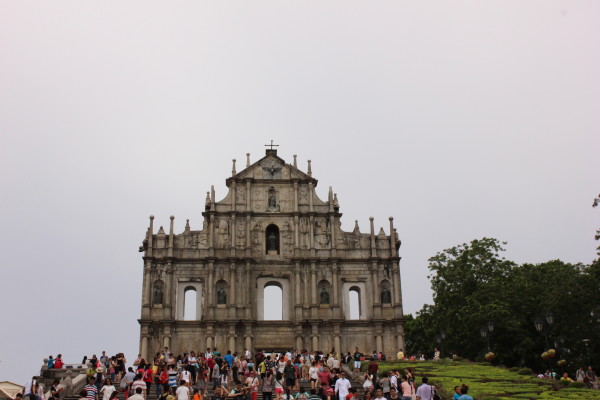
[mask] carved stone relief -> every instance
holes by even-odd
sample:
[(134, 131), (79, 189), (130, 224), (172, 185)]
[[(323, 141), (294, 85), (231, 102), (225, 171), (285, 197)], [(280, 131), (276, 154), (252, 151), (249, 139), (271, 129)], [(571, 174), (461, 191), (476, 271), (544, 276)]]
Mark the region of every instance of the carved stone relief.
[(281, 189), (279, 192), (279, 203), (280, 211), (291, 211), (292, 209), (292, 203), (290, 200), (290, 193), (289, 189)]
[(236, 202), (240, 204), (245, 203), (246, 201), (246, 189), (242, 188), (238, 188), (236, 192)]
[(261, 163), (263, 171), (263, 179), (282, 179), (282, 168), (283, 166), (280, 161), (272, 159), (268, 159)]
[(259, 210), (264, 209), (265, 205), (265, 193), (263, 189), (261, 188), (255, 188), (254, 191), (253, 201), (254, 207), (255, 210)]
[(284, 254), (289, 256), (293, 255), (293, 230), (289, 222), (285, 222), (282, 227), (281, 232), (283, 248), (282, 249)]
[(229, 223), (227, 219), (221, 218), (215, 219), (216, 233), (216, 247), (228, 247), (230, 244)]
[(329, 221), (324, 218), (316, 218), (314, 222), (314, 236), (316, 244), (320, 245), (320, 248), (326, 248), (330, 241), (329, 225), (330, 225)]
[(301, 185), (299, 188), (299, 204), (308, 204), (308, 187), (304, 185)]
[[(241, 239), (245, 237), (245, 231), (246, 227), (245, 222), (244, 220), (238, 220), (236, 224), (236, 236)], [(242, 243), (240, 242), (240, 244), (244, 244)]]
[(308, 219), (306, 218), (300, 218), (299, 228), (300, 234), (300, 247), (304, 248), (308, 248), (309, 244), (309, 236), (308, 238), (309, 230), (309, 226)]

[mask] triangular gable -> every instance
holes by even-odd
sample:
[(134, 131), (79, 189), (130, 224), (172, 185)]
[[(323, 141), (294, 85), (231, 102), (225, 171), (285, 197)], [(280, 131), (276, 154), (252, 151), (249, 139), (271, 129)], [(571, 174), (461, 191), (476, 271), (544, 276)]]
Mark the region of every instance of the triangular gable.
[(286, 180), (290, 179), (311, 180), (316, 182), (316, 180), (297, 168), (287, 163), (281, 158), (275, 154), (272, 153), (265, 156), (243, 170), (231, 177), (230, 179), (243, 179), (247, 178), (260, 179), (265, 179)]

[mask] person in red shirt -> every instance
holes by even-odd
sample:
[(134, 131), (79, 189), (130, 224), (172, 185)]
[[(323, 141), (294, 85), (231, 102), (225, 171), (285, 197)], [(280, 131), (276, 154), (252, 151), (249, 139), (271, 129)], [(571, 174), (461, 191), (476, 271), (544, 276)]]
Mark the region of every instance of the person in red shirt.
[(347, 396), (346, 394), (346, 400), (352, 400), (356, 395), (357, 389), (353, 387), (349, 389), (349, 392)]

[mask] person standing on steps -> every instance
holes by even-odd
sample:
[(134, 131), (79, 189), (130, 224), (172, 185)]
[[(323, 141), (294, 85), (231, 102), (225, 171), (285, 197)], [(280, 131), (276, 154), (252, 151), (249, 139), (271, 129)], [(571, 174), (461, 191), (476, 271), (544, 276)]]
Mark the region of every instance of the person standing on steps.
[(339, 379), (335, 382), (335, 386), (334, 390), (339, 400), (346, 400), (346, 396), (349, 394), (349, 390), (351, 386), (351, 385), (350, 381), (346, 378), (346, 373), (342, 372)]
[(360, 372), (361, 364), (362, 353), (360, 353), (358, 347), (355, 347), (355, 351), (353, 356), (354, 362), (354, 372)]

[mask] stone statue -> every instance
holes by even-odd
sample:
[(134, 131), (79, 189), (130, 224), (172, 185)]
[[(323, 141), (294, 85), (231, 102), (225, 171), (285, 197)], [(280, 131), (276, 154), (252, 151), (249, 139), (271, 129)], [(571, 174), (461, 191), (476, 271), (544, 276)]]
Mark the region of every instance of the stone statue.
[(276, 232), (271, 231), (268, 238), (268, 250), (277, 250), (277, 235), (274, 233)]
[(269, 195), (268, 205), (269, 209), (275, 209), (277, 205), (276, 206), (276, 201), (274, 193)]
[(381, 303), (384, 304), (390, 304), (391, 302), (391, 293), (389, 289), (385, 287), (381, 289)]
[(217, 292), (217, 304), (227, 304), (227, 295), (225, 290), (223, 289), (225, 288), (220, 288)]
[(162, 285), (160, 282), (156, 282), (155, 284), (154, 291), (154, 304), (158, 305), (162, 305), (163, 303), (163, 298)]
[(329, 294), (326, 288), (322, 287), (320, 293), (320, 304), (329, 304)]

